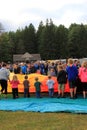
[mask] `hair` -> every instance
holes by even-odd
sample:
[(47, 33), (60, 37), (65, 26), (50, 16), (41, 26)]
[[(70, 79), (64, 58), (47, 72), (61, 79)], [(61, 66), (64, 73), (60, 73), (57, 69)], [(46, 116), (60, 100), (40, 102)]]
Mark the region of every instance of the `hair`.
[(87, 68), (87, 61), (83, 61), (81, 66)]
[(35, 80), (38, 81), (38, 77), (35, 77)]
[(18, 79), (17, 75), (13, 75), (13, 79), (11, 80), (17, 81)]
[(6, 63), (4, 63), (3, 62), (2, 67), (6, 67)]
[(70, 65), (74, 63), (72, 58), (69, 58), (68, 61), (69, 66)]
[(48, 79), (51, 79), (51, 75), (48, 75)]
[(24, 78), (27, 79), (28, 79), (28, 76), (26, 74)]
[(63, 69), (63, 65), (58, 65), (58, 71), (64, 70)]

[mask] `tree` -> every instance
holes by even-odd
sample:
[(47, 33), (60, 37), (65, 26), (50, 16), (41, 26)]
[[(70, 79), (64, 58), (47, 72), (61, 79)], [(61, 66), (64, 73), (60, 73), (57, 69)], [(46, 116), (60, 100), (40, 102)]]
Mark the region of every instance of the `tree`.
[(28, 28), (27, 25), (23, 31), (23, 39), (22, 37), (23, 40), (26, 52), (32, 53), (36, 53), (37, 51), (36, 37), (36, 32), (34, 27), (31, 23)]
[(87, 53), (87, 41), (86, 43), (87, 40), (86, 35), (86, 31), (85, 27), (81, 24), (82, 25), (76, 25), (72, 27), (73, 28), (69, 30), (68, 45), (68, 53), (69, 57), (72, 57), (77, 58), (75, 57), (80, 58), (86, 56), (87, 56), (86, 51)]
[(37, 45), (37, 53), (39, 53), (39, 49), (40, 45), (41, 37), (42, 32), (45, 26), (44, 26), (42, 21), (41, 21), (38, 27), (38, 29), (36, 33), (36, 37)]
[(43, 28), (40, 39), (39, 51), (41, 55), (42, 59), (54, 59), (56, 55), (55, 39), (55, 26), (51, 20), (50, 19), (50, 23), (47, 19), (46, 24), (47, 25)]
[(58, 28), (57, 26), (56, 33), (56, 42), (57, 48), (56, 46), (57, 52), (57, 57), (60, 58), (66, 58), (67, 56), (67, 48), (68, 34), (68, 29), (66, 28), (62, 25), (61, 24)]
[(0, 35), (4, 30), (4, 28), (1, 22), (0, 24)]
[(8, 33), (3, 33), (0, 37), (0, 61), (5, 61), (6, 62), (11, 61), (12, 57), (12, 56), (9, 50), (10, 50), (11, 47), (9, 43), (9, 38)]

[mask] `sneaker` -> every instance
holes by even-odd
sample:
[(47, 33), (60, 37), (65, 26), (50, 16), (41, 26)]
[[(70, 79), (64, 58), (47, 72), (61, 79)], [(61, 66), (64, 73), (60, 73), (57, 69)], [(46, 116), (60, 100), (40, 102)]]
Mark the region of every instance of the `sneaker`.
[(67, 98), (65, 96), (61, 96), (61, 98)]
[(74, 99), (77, 99), (77, 95), (76, 96), (75, 94)]
[(57, 98), (60, 98), (62, 96), (58, 95)]
[(70, 97), (70, 99), (74, 99), (74, 97)]

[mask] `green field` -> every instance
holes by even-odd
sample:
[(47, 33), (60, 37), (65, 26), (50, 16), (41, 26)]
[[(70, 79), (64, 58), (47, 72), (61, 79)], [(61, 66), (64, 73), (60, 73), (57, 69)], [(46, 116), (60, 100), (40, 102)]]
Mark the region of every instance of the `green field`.
[(85, 114), (80, 114), (64, 113), (42, 113), (28, 112), (24, 112), (20, 111), (16, 112), (6, 111), (0, 111), (0, 130), (87, 130), (87, 115)]

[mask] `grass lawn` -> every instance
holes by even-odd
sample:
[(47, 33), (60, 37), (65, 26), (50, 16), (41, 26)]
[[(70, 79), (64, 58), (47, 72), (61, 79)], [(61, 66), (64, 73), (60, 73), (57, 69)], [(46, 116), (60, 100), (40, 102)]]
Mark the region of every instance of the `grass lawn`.
[(6, 111), (0, 111), (0, 130), (87, 130), (87, 115), (85, 114), (80, 114), (64, 113), (42, 113), (28, 112), (24, 112), (20, 111), (16, 112)]

